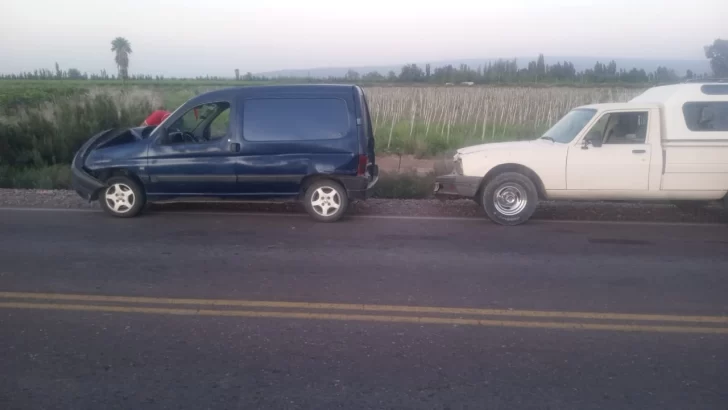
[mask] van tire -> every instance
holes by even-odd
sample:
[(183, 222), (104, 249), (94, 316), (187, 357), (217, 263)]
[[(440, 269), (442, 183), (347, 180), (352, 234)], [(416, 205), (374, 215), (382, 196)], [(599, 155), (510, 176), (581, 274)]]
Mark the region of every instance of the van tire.
[[(142, 210), (146, 203), (146, 195), (142, 186), (133, 179), (125, 176), (115, 176), (110, 178), (106, 181), (107, 187), (102, 189), (99, 193), (98, 201), (101, 208), (108, 214), (116, 217), (125, 218), (133, 217), (139, 214)], [(112, 197), (118, 195), (118, 203)], [(116, 208), (114, 204), (118, 204), (121, 206)]]
[(488, 182), (482, 190), (481, 203), (486, 213), (491, 220), (499, 224), (509, 226), (522, 224), (529, 220), (537, 208), (538, 202), (538, 194), (535, 186), (531, 179), (524, 175), (516, 172), (506, 172), (496, 176)]
[(337, 221), (346, 213), (349, 202), (347, 192), (340, 183), (327, 179), (322, 179), (311, 183), (307, 188), (303, 199), (305, 208), (309, 215), (319, 222), (333, 222)]

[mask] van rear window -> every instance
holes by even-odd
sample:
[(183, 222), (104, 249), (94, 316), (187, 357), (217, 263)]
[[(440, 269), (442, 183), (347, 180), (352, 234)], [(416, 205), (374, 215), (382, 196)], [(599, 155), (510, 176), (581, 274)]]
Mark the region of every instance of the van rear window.
[(313, 140), (326, 140), (342, 138), (350, 131), (350, 116), (346, 101), (336, 98), (263, 98), (245, 100), (243, 106), (243, 136), (246, 141), (290, 141)]
[(692, 131), (704, 132), (717, 131), (728, 131), (728, 102), (688, 102), (683, 105), (683, 112), (687, 127)]

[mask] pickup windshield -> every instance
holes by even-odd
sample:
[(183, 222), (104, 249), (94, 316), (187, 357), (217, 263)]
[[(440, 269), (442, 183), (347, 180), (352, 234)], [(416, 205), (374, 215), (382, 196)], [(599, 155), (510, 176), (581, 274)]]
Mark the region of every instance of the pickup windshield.
[(569, 112), (548, 130), (541, 138), (551, 140), (558, 143), (570, 143), (576, 136), (593, 117), (597, 111), (593, 109), (576, 109)]

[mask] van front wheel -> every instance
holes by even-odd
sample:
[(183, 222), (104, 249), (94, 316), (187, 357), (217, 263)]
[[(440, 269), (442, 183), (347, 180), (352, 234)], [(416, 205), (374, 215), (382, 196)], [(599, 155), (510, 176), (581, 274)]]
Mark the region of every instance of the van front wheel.
[(506, 172), (495, 177), (486, 185), (483, 191), (481, 200), (485, 211), (490, 219), (499, 224), (504, 225), (517, 225), (528, 221), (535, 211), (538, 203), (538, 194), (535, 186), (529, 178), (522, 174), (514, 172)]
[(304, 196), (304, 205), (310, 216), (319, 221), (324, 222), (333, 222), (338, 220), (343, 216), (347, 209), (348, 205), (348, 198), (347, 193), (341, 184), (331, 180), (320, 180), (313, 183), (308, 187)]
[(139, 214), (146, 203), (146, 199), (144, 190), (135, 180), (122, 176), (111, 177), (107, 182), (107, 187), (99, 194), (99, 202), (100, 206), (104, 211), (112, 216), (126, 218), (133, 217)]

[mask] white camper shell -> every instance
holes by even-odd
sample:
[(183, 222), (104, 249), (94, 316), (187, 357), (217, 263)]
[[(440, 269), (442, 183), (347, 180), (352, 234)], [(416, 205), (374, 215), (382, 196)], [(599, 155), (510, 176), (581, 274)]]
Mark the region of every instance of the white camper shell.
[(626, 103), (595, 104), (578, 107), (569, 112), (541, 137), (536, 140), (476, 145), (458, 150), (454, 158), (455, 170), (454, 174), (436, 178), (435, 191), (438, 196), (464, 196), (473, 198), (482, 205), (490, 218), (499, 223), (509, 225), (523, 223), (531, 217), (539, 199), (560, 200), (667, 200), (676, 202), (721, 200), (728, 204), (728, 83), (706, 82), (653, 87)]

